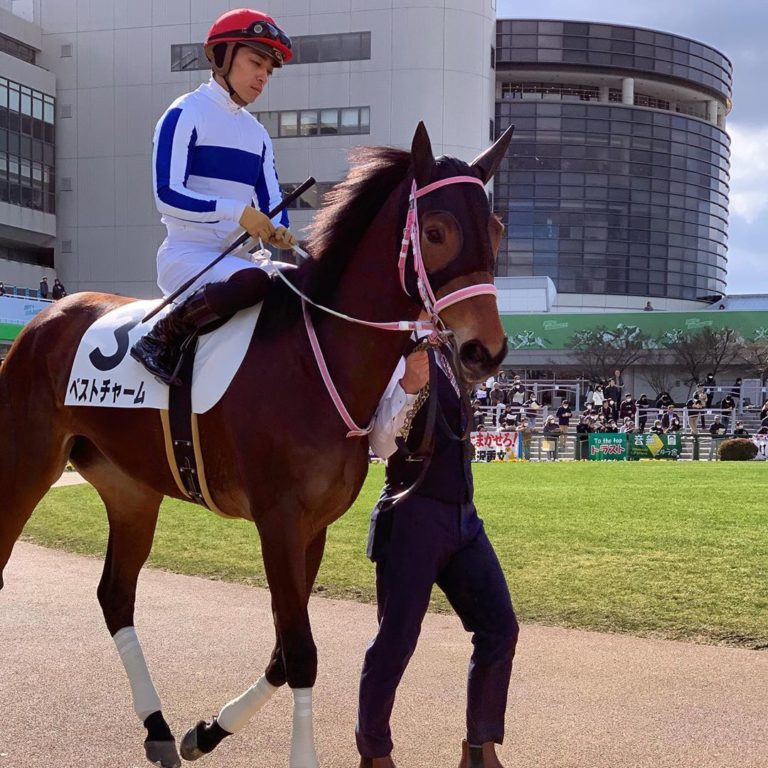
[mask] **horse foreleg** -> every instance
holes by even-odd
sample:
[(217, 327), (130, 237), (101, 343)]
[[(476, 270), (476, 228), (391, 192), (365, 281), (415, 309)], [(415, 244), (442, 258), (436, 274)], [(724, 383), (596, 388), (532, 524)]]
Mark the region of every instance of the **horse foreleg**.
[(150, 553), (162, 494), (138, 485), (116, 468), (99, 463), (80, 470), (95, 485), (107, 508), (110, 527), (109, 540), (103, 573), (97, 592), (107, 626), (112, 636), (130, 683), (134, 710), (148, 732), (144, 745), (147, 759), (162, 768), (180, 768), (181, 764), (174, 738), (163, 716), (160, 698), (153, 683), (134, 625), (134, 610), (137, 580), (141, 569)]
[[(181, 756), (188, 761), (193, 761), (213, 751), (223, 739), (241, 730), (261, 709), (281, 686), (288, 681), (285, 669), (284, 657), (278, 634), (278, 638), (265, 673), (256, 683), (239, 696), (226, 704), (211, 722), (200, 721), (184, 735), (180, 747)], [(294, 691), (294, 743), (306, 741), (308, 735), (313, 755), (311, 687), (308, 695), (300, 693), (297, 699)], [(306, 553), (306, 586), (308, 595), (316, 577), (322, 558), (327, 531), (323, 530), (310, 545)], [(312, 763), (297, 763), (297, 765), (312, 765)], [(299, 727), (295, 727), (298, 719)]]

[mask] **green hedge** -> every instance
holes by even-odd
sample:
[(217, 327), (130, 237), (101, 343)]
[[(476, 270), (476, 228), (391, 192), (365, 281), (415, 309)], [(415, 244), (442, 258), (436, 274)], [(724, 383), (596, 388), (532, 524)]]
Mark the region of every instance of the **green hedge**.
[(719, 447), (718, 452), (721, 461), (748, 461), (754, 459), (758, 452), (757, 446), (749, 439), (739, 438), (724, 440)]

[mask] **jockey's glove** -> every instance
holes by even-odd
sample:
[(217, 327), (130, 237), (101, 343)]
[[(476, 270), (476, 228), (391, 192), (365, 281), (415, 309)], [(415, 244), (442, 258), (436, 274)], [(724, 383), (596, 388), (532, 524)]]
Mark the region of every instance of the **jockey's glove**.
[(260, 238), (265, 241), (271, 241), (275, 234), (275, 228), (268, 216), (251, 206), (245, 208), (239, 220), (239, 224), (254, 238)]
[(289, 249), (297, 244), (297, 239), (288, 229), (282, 226), (279, 226), (275, 228), (273, 236), (267, 240), (269, 243), (280, 249)]

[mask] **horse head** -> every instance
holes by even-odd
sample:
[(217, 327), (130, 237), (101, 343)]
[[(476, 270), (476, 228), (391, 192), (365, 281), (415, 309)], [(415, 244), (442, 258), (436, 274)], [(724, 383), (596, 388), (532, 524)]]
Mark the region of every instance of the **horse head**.
[[(468, 383), (483, 380), (497, 370), (506, 355), (507, 342), (498, 311), (495, 295), (490, 291), (483, 293), (481, 286), (493, 283), (496, 256), (504, 228), (499, 218), (493, 214), (482, 186), (491, 179), (507, 151), (512, 135), (511, 127), (489, 148), (470, 164), (448, 157), (434, 158), (429, 137), (424, 124), (420, 123), (414, 135), (411, 151), (413, 177), (417, 188), (421, 189), (452, 177), (470, 177), (478, 179), (483, 184), (457, 183), (438, 186), (420, 198), (418, 206), (419, 242), (428, 280), (437, 302), (440, 319), (455, 337), (455, 349), (461, 375)], [(454, 302), (449, 299), (445, 308), (439, 309), (441, 298), (460, 295), (461, 290), (470, 296)]]

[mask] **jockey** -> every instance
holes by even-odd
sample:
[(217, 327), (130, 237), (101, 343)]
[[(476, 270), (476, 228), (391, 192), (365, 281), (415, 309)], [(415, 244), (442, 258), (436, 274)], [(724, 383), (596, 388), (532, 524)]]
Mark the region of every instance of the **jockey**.
[[(155, 127), (153, 162), (155, 201), (168, 233), (157, 254), (158, 286), (168, 296), (220, 254), (241, 226), (251, 235), (284, 250), (296, 245), (285, 210), (271, 221), (266, 214), (281, 201), (272, 143), (266, 129), (244, 108), (262, 93), (274, 68), (292, 59), (291, 42), (270, 16), (255, 10), (241, 9), (225, 12), (211, 27), (203, 47), (212, 68), (211, 80), (173, 102)], [(271, 285), (270, 274), (261, 267), (229, 254), (190, 287), (191, 293), (131, 348), (131, 355), (164, 383), (174, 384), (181, 356), (179, 346), (185, 338), (214, 321), (261, 302)]]

